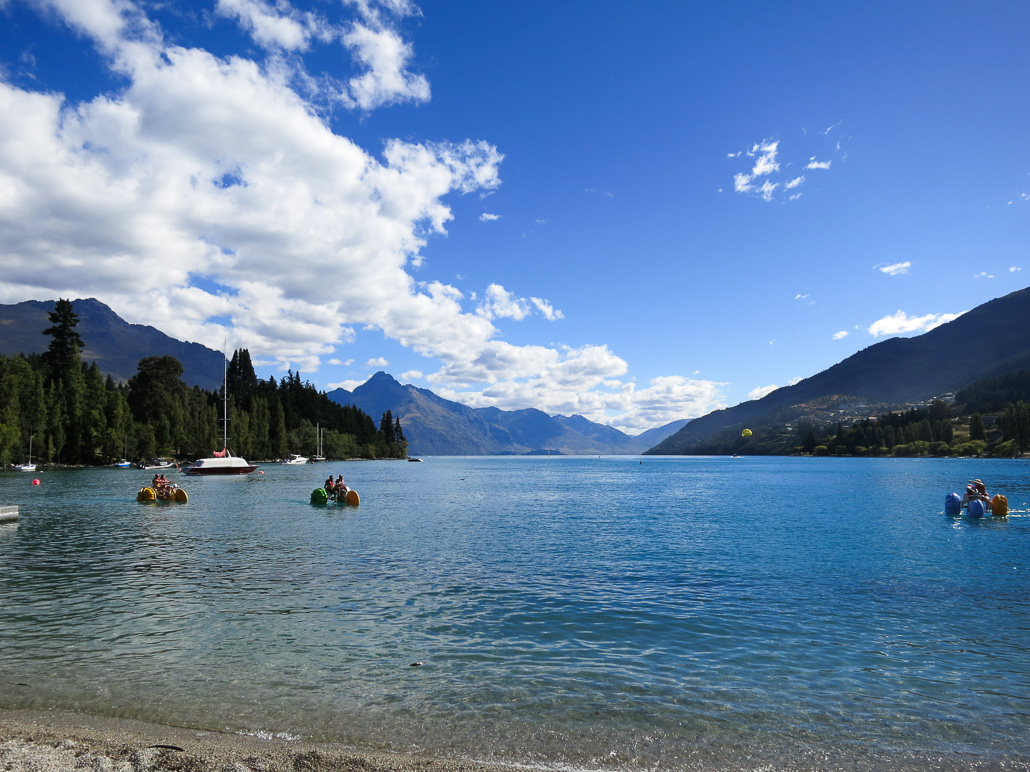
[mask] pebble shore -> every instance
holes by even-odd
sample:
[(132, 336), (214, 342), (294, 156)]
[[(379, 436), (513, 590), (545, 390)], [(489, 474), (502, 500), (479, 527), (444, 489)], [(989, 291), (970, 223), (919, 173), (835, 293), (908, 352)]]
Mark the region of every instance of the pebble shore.
[(513, 772), (512, 768), (482, 763), (433, 759), (419, 756), (359, 751), (340, 745), (270, 740), (231, 734), (149, 724), (144, 722), (51, 711), (0, 711), (0, 771), (21, 772)]

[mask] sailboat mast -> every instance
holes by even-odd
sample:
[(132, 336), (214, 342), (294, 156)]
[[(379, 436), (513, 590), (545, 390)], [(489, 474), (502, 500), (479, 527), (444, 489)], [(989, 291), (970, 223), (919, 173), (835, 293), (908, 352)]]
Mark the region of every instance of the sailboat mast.
[(228, 360), (225, 352), (223, 352), (223, 450), (227, 450), (228, 428), (228, 424), (229, 418), (228, 413), (227, 390), (227, 368)]

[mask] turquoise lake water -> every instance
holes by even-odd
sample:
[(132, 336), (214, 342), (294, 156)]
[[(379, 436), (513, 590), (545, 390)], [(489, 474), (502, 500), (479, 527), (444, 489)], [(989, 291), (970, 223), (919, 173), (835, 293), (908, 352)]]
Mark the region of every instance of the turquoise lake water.
[[(151, 476), (136, 470), (74, 470), (0, 474), (0, 504), (19, 505), (21, 520), (0, 528), (0, 708), (56, 708), (252, 734), (322, 740), (436, 755), (594, 769), (846, 768), (851, 769), (1030, 769), (1030, 465), (1021, 461), (878, 459), (584, 457), (450, 458), (405, 462), (353, 462), (295, 467), (264, 464), (260, 474), (231, 479), (174, 477), (191, 495), (188, 504), (138, 504), (134, 494)], [(1008, 497), (1012, 512), (1006, 520), (953, 518), (943, 515), (944, 496), (974, 476)], [(307, 498), (331, 470), (359, 490), (361, 507), (312, 507)]]

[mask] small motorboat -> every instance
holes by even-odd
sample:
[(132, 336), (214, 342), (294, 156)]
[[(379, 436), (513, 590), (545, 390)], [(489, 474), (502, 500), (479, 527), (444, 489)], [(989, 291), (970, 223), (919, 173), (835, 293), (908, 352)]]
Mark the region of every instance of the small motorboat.
[(308, 457), (297, 454), (290, 454), (287, 459), (280, 462), (284, 465), (296, 465), (307, 464), (309, 461)]
[(175, 468), (177, 465), (175, 461), (167, 458), (154, 458), (140, 464), (139, 468), (143, 470), (153, 470)]
[(149, 502), (164, 501), (182, 503), (188, 503), (188, 495), (185, 490), (174, 485), (169, 486), (163, 486), (156, 488), (149, 486), (142, 488), (137, 495), (137, 501), (142, 502)]
[(360, 503), (360, 498), (356, 490), (345, 486), (342, 491), (337, 491), (331, 494), (324, 488), (317, 488), (312, 491), (310, 499), (311, 504), (318, 505), (325, 505), (331, 501), (352, 506), (358, 506)]

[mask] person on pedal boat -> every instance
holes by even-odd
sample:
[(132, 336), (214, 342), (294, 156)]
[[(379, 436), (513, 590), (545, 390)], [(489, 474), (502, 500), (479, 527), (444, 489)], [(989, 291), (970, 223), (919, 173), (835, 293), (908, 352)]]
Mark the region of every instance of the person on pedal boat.
[(983, 492), (976, 486), (977, 481), (971, 481), (966, 487), (966, 491), (961, 503), (961, 507), (967, 507), (970, 502), (977, 500), (982, 502), (986, 510), (990, 510), (990, 499), (986, 494), (986, 490), (981, 481), (979, 485), (983, 487)]

